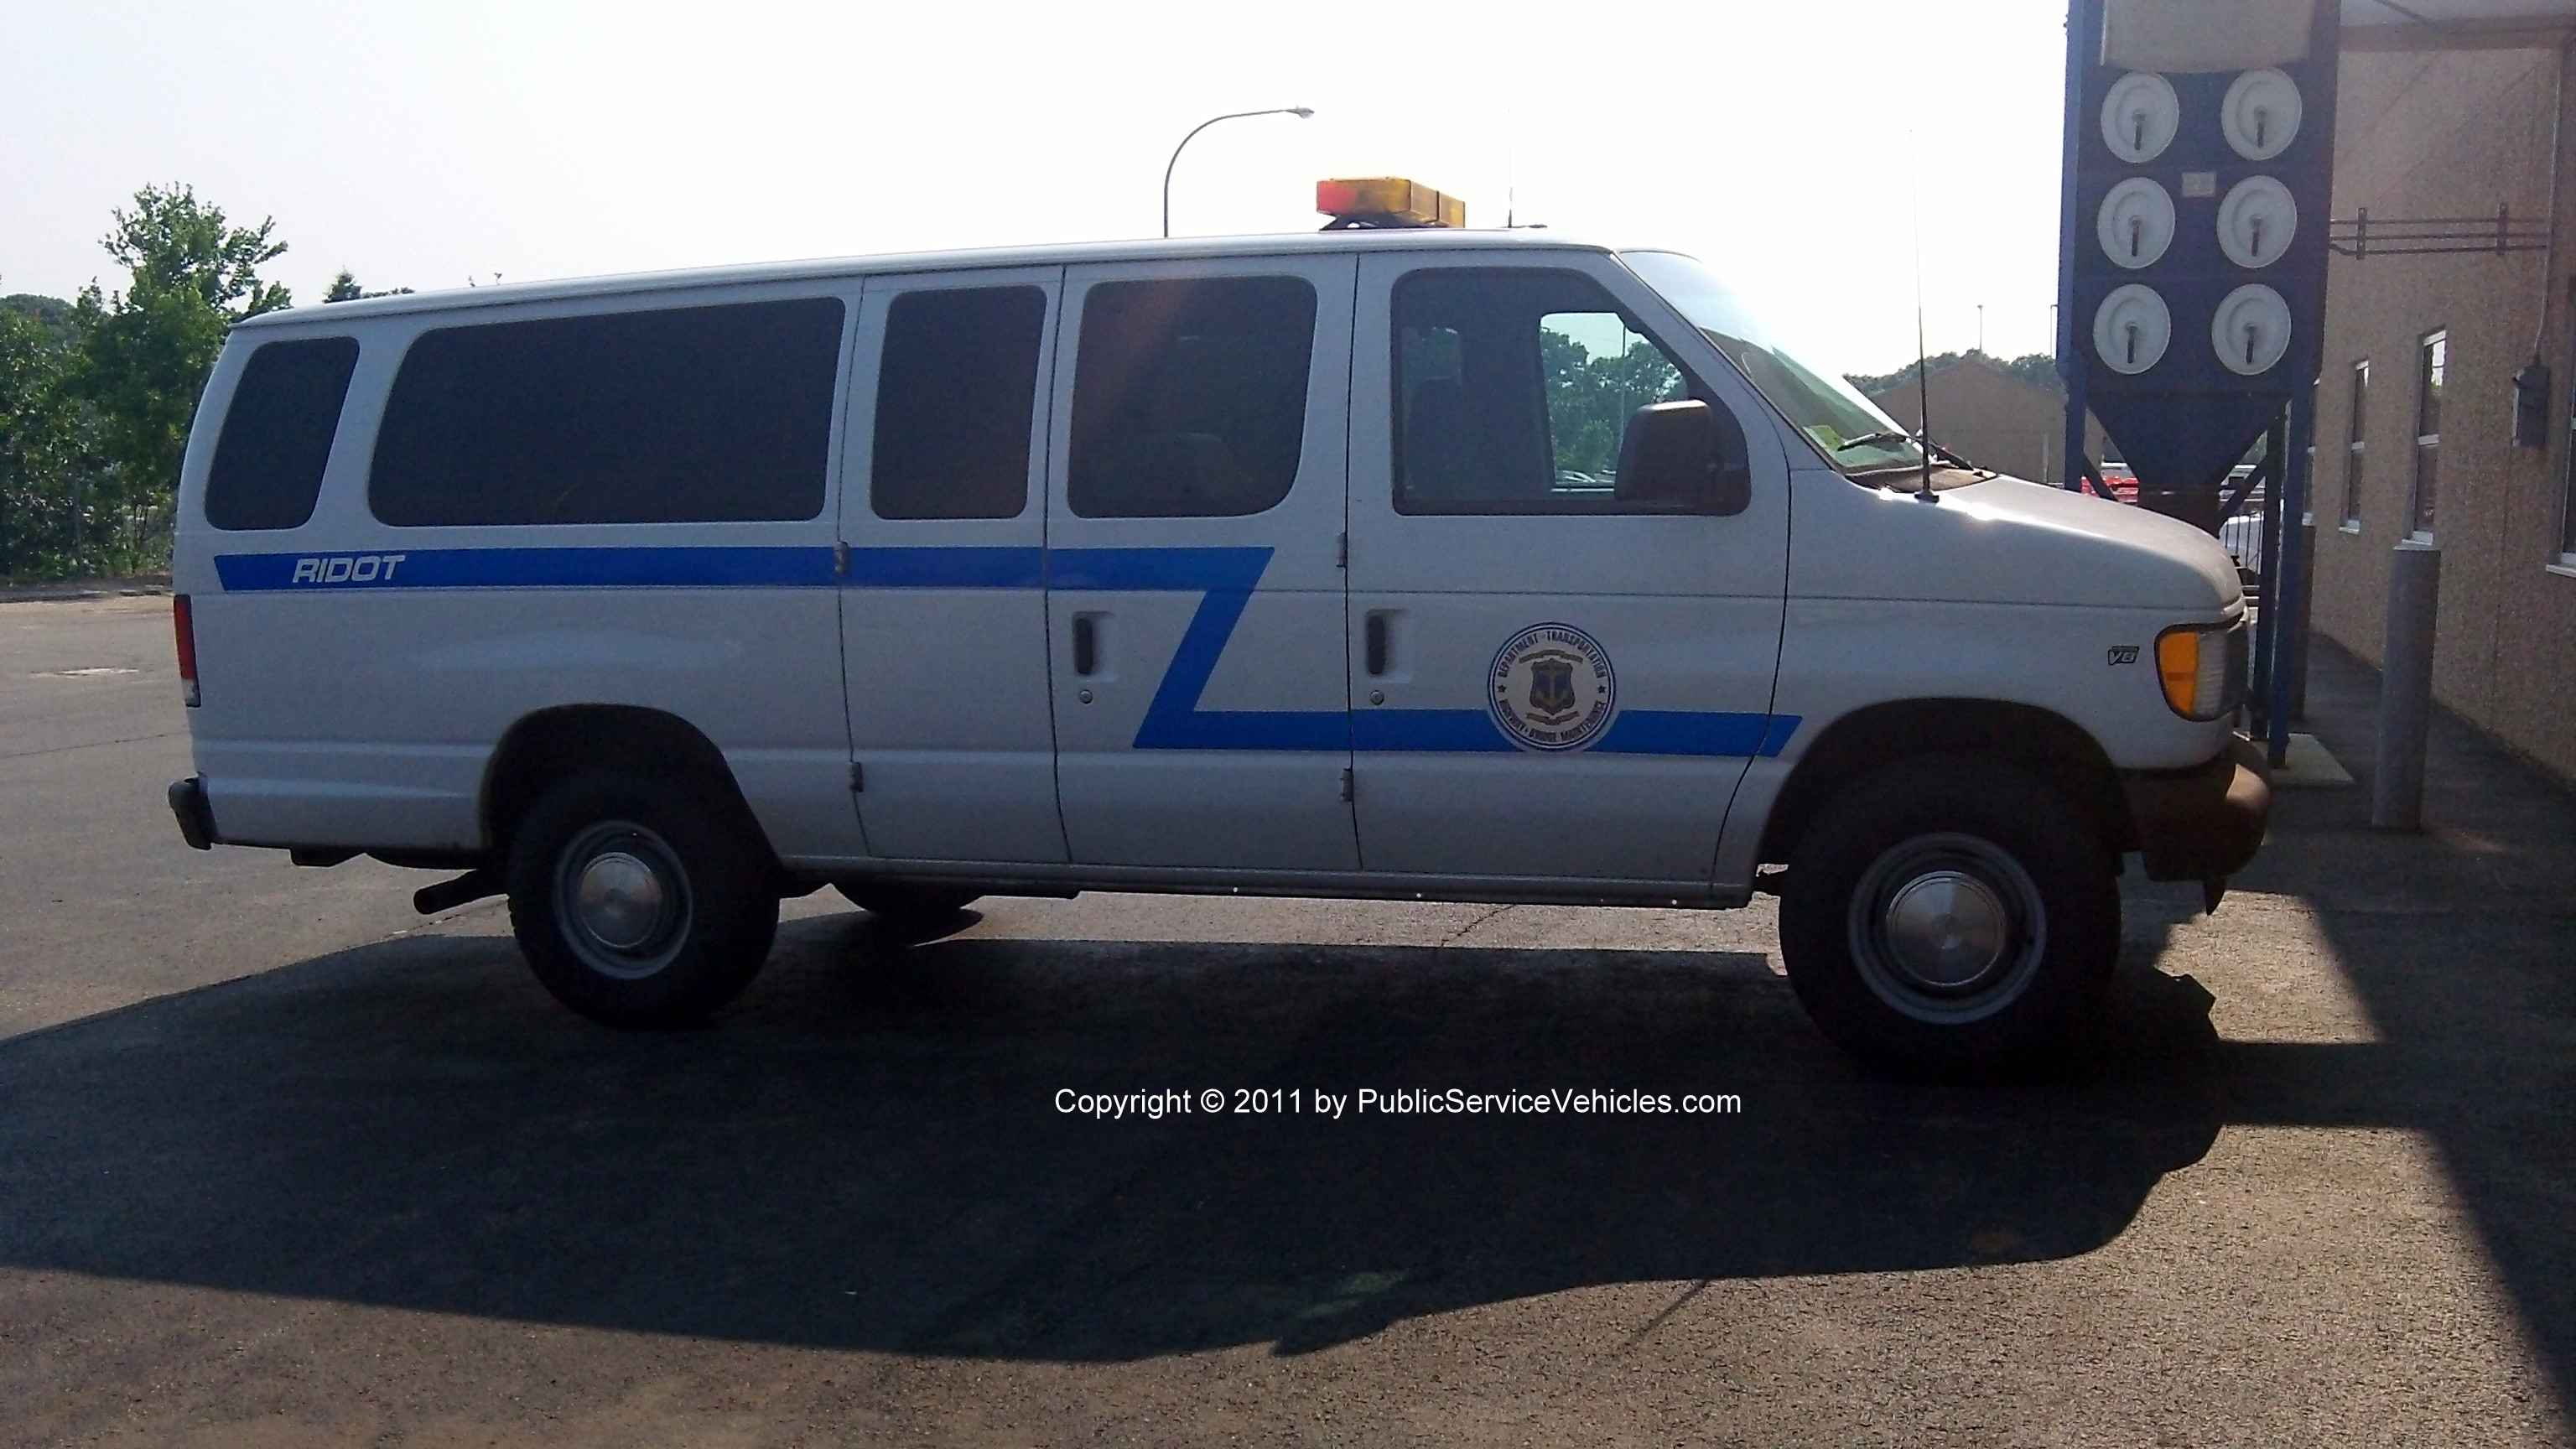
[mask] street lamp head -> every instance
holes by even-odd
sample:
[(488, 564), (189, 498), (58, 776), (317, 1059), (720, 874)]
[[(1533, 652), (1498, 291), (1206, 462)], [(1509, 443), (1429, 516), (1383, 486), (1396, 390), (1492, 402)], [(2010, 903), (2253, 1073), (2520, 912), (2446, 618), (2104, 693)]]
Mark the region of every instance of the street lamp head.
[(1167, 164), (1163, 182), (1163, 213), (1162, 236), (1170, 237), (1170, 195), (1172, 174), (1182, 151), (1195, 136), (1209, 127), (1223, 121), (1277, 114), (1289, 114), (1301, 119), (1311, 118), (1315, 112), (1310, 108), (1300, 106), (1228, 113), (1212, 117), (1200, 123), (1186, 134), (1175, 148)]

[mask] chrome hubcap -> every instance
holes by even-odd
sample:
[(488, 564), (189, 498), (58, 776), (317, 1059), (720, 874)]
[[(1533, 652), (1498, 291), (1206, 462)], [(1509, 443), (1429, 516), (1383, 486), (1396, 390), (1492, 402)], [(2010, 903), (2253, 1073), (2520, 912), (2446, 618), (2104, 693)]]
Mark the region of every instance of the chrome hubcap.
[(654, 975), (674, 961), (687, 938), (693, 908), (686, 875), (670, 847), (651, 831), (627, 821), (603, 821), (578, 833), (559, 854), (555, 880), (556, 913), (562, 937), (589, 968), (616, 979), (635, 980)]
[(1871, 991), (1890, 1007), (1918, 1021), (1955, 1025), (1989, 1016), (2009, 1006), (2027, 990), (2047, 952), (2046, 913), (2036, 882), (2009, 852), (1989, 841), (1967, 834), (1934, 834), (1911, 838), (1888, 849), (1864, 871), (1849, 902), (1848, 931), (1852, 960)]
[(1969, 985), (1992, 968), (2005, 948), (2009, 924), (2006, 909), (1994, 891), (1968, 873), (1941, 869), (1918, 877), (1899, 887), (1887, 906), (1884, 923), (1885, 938), (1896, 965), (1933, 989), (1952, 990)]
[(616, 851), (593, 858), (582, 871), (575, 898), (582, 925), (605, 946), (628, 952), (650, 940), (662, 914), (665, 895), (648, 865), (627, 852)]

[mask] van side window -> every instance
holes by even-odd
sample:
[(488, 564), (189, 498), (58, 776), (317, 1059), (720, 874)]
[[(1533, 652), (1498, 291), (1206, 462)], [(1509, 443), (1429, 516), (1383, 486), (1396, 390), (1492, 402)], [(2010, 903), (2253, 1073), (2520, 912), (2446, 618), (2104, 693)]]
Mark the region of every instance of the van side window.
[(292, 529), (302, 526), (312, 515), (360, 345), (353, 338), (337, 337), (265, 343), (254, 350), (240, 377), (227, 412), (208, 479), (205, 506), (208, 523), (222, 530)]
[(1087, 517), (1241, 516), (1262, 512), (1283, 500), (1296, 476), (1302, 449), (1317, 303), (1311, 283), (1293, 276), (1101, 283), (1085, 295), (1073, 404), (1068, 499), (1073, 513)]
[(813, 298), (450, 327), (428, 331), (412, 342), (392, 387), (375, 450), (368, 498), (378, 520), (410, 526), (805, 520), (822, 511), (844, 307), (836, 298)]
[(1046, 295), (1034, 286), (915, 291), (896, 298), (889, 310), (878, 385), (870, 491), (872, 511), (884, 519), (1016, 518), (1026, 506), (1036, 379), (1046, 312)]
[(1615, 497), (1616, 467), (1626, 421), (1637, 408), (1697, 394), (1679, 363), (1639, 329), (1596, 282), (1571, 270), (1424, 269), (1401, 278), (1394, 293), (1396, 508), (1405, 513), (1636, 512)]

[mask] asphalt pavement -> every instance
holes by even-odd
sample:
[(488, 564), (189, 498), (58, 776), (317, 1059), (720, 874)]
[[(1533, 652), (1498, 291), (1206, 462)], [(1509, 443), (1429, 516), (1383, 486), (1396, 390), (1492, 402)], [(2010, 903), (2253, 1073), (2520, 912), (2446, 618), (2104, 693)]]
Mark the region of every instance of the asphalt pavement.
[[(0, 1443), (2463, 1444), (2566, 1444), (2575, 1371), (2576, 800), (2450, 720), (2437, 724), (2426, 833), (2368, 830), (2372, 675), (2323, 649), (2309, 692), (2314, 728), (2362, 785), (2282, 792), (2272, 843), (2213, 918), (2190, 888), (2130, 884), (2120, 1010), (2079, 1072), (2042, 1084), (1928, 1088), (1864, 1077), (1808, 1028), (1779, 973), (1768, 908), (1718, 913), (1139, 897), (986, 901), (933, 935), (903, 936), (825, 894), (792, 903), (767, 972), (705, 1030), (620, 1035), (562, 1012), (519, 965), (496, 902), (420, 920), (407, 898), (427, 877), (363, 862), (299, 871), (274, 852), (185, 849), (161, 797), (189, 765), (163, 598), (0, 603)], [(1735, 1098), (1735, 1111), (1457, 1115), (1358, 1108), (1449, 1088)], [(1123, 1118), (1063, 1110), (1070, 1094), (1131, 1098)]]

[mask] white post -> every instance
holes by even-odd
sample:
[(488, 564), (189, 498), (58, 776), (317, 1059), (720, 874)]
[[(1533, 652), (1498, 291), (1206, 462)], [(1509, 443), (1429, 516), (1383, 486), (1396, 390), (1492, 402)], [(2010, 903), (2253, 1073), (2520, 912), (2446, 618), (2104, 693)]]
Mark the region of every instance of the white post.
[(2392, 555), (2386, 603), (2378, 755), (2370, 823), (2375, 827), (2404, 830), (2420, 829), (2428, 729), (2430, 724), (2441, 554), (2438, 544), (2409, 542), (2398, 544)]

